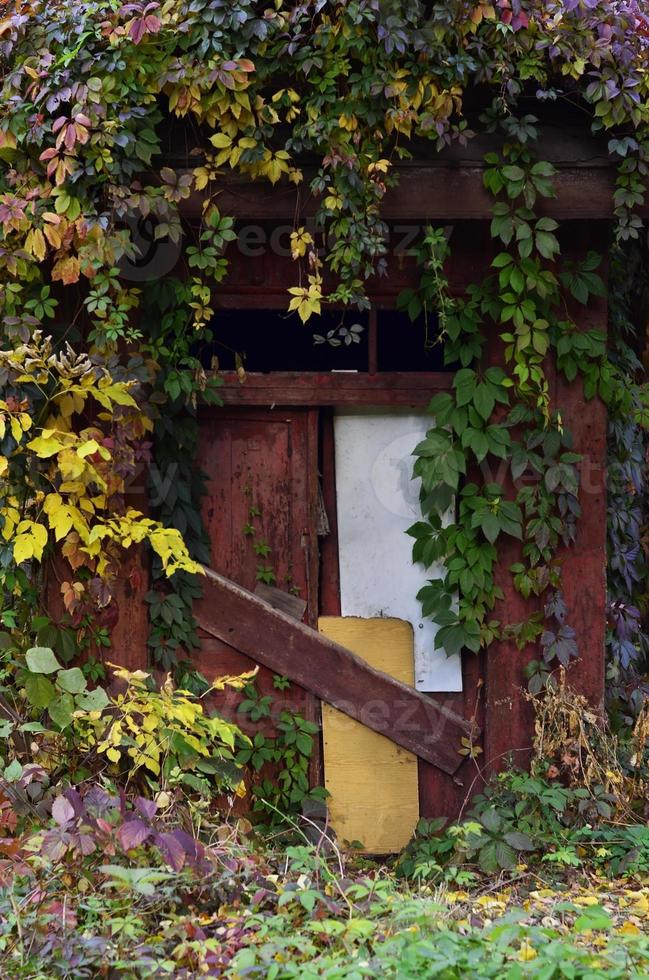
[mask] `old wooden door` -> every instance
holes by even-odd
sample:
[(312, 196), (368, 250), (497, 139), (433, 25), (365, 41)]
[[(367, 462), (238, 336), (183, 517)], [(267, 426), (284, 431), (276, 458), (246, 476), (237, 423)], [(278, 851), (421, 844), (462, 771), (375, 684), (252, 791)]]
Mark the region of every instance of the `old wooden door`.
[[(302, 597), (307, 604), (304, 622), (314, 626), (318, 618), (318, 545), (316, 529), (317, 481), (317, 409), (221, 408), (202, 418), (199, 464), (207, 479), (203, 515), (211, 546), (211, 568), (253, 592), (260, 578), (271, 579), (278, 588)], [(254, 661), (207, 633), (201, 635), (201, 649), (195, 659), (199, 670), (210, 679), (223, 674), (240, 673), (256, 667)], [(276, 711), (289, 706), (314, 720), (317, 712), (317, 699), (294, 684), (284, 693), (273, 689), (272, 673), (262, 666), (257, 679), (259, 690), (273, 695)], [(219, 708), (227, 712), (239, 698), (231, 695), (219, 700)], [(201, 612), (201, 600), (197, 605), (197, 618)]]

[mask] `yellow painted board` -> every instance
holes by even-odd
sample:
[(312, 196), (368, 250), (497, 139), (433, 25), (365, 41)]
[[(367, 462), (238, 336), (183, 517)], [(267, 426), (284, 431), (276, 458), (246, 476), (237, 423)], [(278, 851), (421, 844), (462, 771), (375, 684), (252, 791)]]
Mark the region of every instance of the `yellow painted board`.
[[(339, 841), (361, 841), (366, 854), (384, 854), (396, 852), (409, 842), (419, 818), (418, 769), (416, 756), (324, 702), (322, 710), (325, 786), (329, 793), (328, 805), (331, 825)], [(320, 617), (318, 625), (320, 632), (356, 653), (374, 667), (414, 687), (414, 649), (412, 626), (403, 620), (382, 618), (364, 619), (353, 617)], [(380, 711), (382, 706), (368, 704), (367, 711)]]

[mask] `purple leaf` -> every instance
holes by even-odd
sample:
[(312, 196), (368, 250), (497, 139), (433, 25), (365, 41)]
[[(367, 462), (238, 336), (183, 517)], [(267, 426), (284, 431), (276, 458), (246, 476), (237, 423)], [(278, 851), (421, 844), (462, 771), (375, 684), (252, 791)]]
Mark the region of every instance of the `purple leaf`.
[(157, 804), (152, 800), (148, 800), (139, 796), (135, 802), (135, 807), (144, 818), (149, 821), (153, 819), (157, 811)]
[(85, 812), (84, 803), (78, 791), (73, 788), (68, 788), (65, 792), (64, 796), (73, 808), (75, 818), (79, 818), (83, 816)]
[(123, 848), (127, 851), (135, 848), (139, 846), (149, 837), (151, 830), (140, 819), (136, 818), (131, 820), (127, 820), (118, 830), (118, 836)]
[(57, 823), (62, 827), (66, 825), (75, 819), (75, 811), (71, 803), (65, 797), (61, 796), (56, 799), (52, 806), (52, 816)]
[(204, 857), (205, 853), (205, 849), (201, 842), (197, 840), (191, 835), (181, 829), (172, 831), (172, 835), (183, 849), (189, 861), (195, 863)]
[(160, 851), (167, 864), (175, 871), (180, 871), (185, 864), (186, 856), (184, 848), (172, 833), (160, 833), (155, 835), (154, 842)]
[(60, 829), (49, 831), (44, 835), (42, 846), (42, 853), (47, 857), (53, 861), (57, 861), (63, 858), (67, 852), (72, 840), (71, 835)]
[(101, 817), (105, 816), (115, 809), (118, 803), (117, 798), (106, 793), (103, 789), (93, 786), (84, 797), (84, 800), (87, 811), (94, 817)]
[(93, 853), (96, 849), (96, 845), (92, 837), (88, 834), (79, 834), (77, 841), (77, 848), (80, 853), (85, 856)]

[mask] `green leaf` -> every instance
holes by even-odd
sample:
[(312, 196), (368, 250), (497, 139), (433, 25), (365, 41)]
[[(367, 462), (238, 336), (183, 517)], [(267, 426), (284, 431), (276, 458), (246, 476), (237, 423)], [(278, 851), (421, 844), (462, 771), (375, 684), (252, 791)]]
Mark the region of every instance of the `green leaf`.
[(513, 165), (509, 165), (502, 168), (502, 173), (506, 181), (511, 182), (518, 182), (525, 179), (525, 171), (520, 167)]
[(576, 933), (593, 930), (609, 930), (612, 926), (612, 921), (605, 909), (598, 905), (589, 907), (584, 913), (576, 918), (573, 927)]
[(75, 637), (75, 633), (71, 630), (65, 629), (60, 629), (58, 633), (56, 644), (56, 652), (66, 664), (73, 660), (78, 653), (78, 649)]
[(27, 651), (26, 656), (26, 662), (29, 669), (32, 673), (49, 674), (61, 669), (61, 665), (51, 649), (47, 647), (34, 647)]
[(103, 688), (99, 687), (91, 691), (87, 691), (79, 695), (75, 698), (75, 702), (77, 709), (87, 711), (101, 711), (108, 706), (110, 702), (106, 692)]
[(504, 838), (507, 843), (517, 851), (533, 851), (537, 848), (534, 843), (528, 835), (518, 831), (510, 831), (504, 835)]
[(23, 773), (23, 768), (18, 760), (14, 760), (4, 769), (3, 778), (8, 782), (15, 782), (20, 779)]
[(29, 703), (34, 707), (43, 709), (47, 708), (56, 697), (56, 691), (53, 684), (43, 674), (29, 673), (25, 680), (25, 687)]
[(473, 396), (473, 403), (480, 416), (487, 422), (493, 410), (495, 403), (495, 398), (490, 386), (483, 382), (478, 385)]
[(297, 748), (302, 754), (302, 755), (310, 757), (313, 749), (313, 743), (312, 739), (309, 735), (302, 732), (299, 732), (296, 737), (296, 744)]
[(536, 248), (543, 257), (547, 259), (552, 259), (554, 255), (559, 252), (559, 245), (556, 236), (548, 232), (541, 231), (536, 233), (535, 239)]
[(499, 520), (495, 513), (488, 512), (480, 522), (480, 526), (485, 536), (492, 545), (497, 539), (501, 529)]
[(501, 818), (495, 809), (492, 807), (485, 810), (480, 816), (480, 821), (485, 828), (487, 830), (491, 833), (497, 833), (500, 829), (502, 823)]
[(495, 854), (497, 862), (501, 869), (508, 870), (514, 867), (516, 863), (516, 853), (513, 848), (508, 845), (505, 841), (498, 841), (495, 846)]
[(464, 631), (460, 625), (453, 625), (451, 626), (446, 626), (439, 630), (435, 639), (435, 645), (438, 650), (442, 646), (448, 656), (452, 656), (460, 653), (464, 645)]
[(80, 668), (74, 667), (69, 669), (59, 671), (56, 680), (56, 684), (64, 691), (74, 694), (81, 694), (86, 688), (86, 680)]
[(496, 843), (491, 841), (480, 849), (478, 859), (480, 867), (485, 873), (492, 873), (496, 871), (499, 866), (496, 854)]
[(476, 375), (474, 371), (470, 369), (462, 369), (455, 374), (454, 384), (457, 394), (457, 405), (461, 406), (466, 404), (472, 400), (476, 384)]
[(52, 721), (59, 727), (63, 729), (70, 725), (75, 707), (73, 699), (71, 695), (67, 693), (63, 693), (60, 697), (51, 703), (48, 708), (48, 714)]

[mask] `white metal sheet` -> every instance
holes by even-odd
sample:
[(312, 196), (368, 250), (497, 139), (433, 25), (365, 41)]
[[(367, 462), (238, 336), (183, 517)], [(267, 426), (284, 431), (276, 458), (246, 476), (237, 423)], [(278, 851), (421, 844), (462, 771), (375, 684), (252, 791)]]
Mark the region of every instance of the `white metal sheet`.
[(404, 531), (420, 517), (419, 500), (420, 481), (412, 479), (413, 451), (432, 424), (431, 416), (382, 409), (339, 412), (334, 421), (341, 602), (342, 616), (392, 617), (411, 622), (414, 634), (415, 685), (418, 690), (428, 692), (462, 691), (461, 665), (459, 656), (448, 658), (443, 650), (436, 650), (434, 644), (437, 627), (429, 619), (423, 619), (416, 594), (429, 579), (442, 577), (443, 569), (440, 564), (427, 570), (411, 561), (413, 540)]

